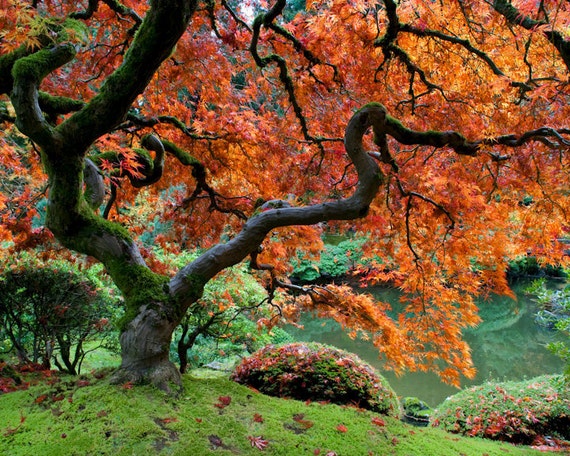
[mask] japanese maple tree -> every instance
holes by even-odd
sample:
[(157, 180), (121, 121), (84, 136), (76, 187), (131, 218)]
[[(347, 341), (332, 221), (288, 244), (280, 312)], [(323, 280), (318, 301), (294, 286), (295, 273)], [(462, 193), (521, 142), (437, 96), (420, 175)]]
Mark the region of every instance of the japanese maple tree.
[[(6, 252), (56, 242), (102, 262), (124, 297), (126, 311), (121, 330), (122, 365), (113, 378), (120, 383), (148, 381), (165, 388), (181, 379), (167, 355), (173, 330), (201, 296), (205, 284), (222, 270), (247, 259), (267, 288), (278, 318), (294, 318), (301, 308), (334, 318), (355, 332), (369, 335), (394, 369), (433, 369), (450, 383), (473, 373), (468, 347), (462, 339), (462, 329), (479, 322), (473, 294), (509, 291), (505, 273), (509, 259), (530, 253), (546, 265), (565, 262), (562, 238), (567, 225), (569, 177), (568, 80), (570, 53), (568, 3), (562, 0), (410, 1), (321, 0), (287, 5), (287, 1), (179, 0), (0, 1), (0, 217), (0, 235)], [(364, 236), (368, 268), (361, 273), (367, 283), (391, 283), (405, 291), (401, 310), (395, 318), (389, 306), (340, 286), (323, 288), (294, 286), (287, 281), (288, 259), (301, 251), (318, 256), (323, 230)], [(178, 271), (160, 263), (139, 241), (151, 231), (155, 243), (172, 252), (200, 247), (204, 253)], [(48, 200), (43, 229), (34, 224), (43, 196)], [(277, 300), (275, 290), (295, 291), (298, 299)], [(160, 221), (161, 232), (150, 229)]]

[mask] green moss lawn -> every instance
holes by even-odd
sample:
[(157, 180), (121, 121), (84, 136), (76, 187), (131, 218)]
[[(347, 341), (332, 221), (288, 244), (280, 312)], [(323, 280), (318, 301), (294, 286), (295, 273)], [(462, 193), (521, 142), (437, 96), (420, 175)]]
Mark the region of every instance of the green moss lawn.
[(388, 455), (454, 456), (531, 455), (540, 453), (529, 448), (498, 443), (475, 438), (459, 437), (439, 429), (411, 427), (395, 419), (349, 407), (274, 398), (264, 395), (219, 376), (204, 375), (202, 370), (184, 376), (185, 393), (174, 399), (151, 387), (111, 386), (103, 369), (96, 374), (81, 378), (52, 376), (25, 390), (0, 395), (0, 455), (12, 456), (131, 455), (288, 455), (333, 455), (344, 456)]

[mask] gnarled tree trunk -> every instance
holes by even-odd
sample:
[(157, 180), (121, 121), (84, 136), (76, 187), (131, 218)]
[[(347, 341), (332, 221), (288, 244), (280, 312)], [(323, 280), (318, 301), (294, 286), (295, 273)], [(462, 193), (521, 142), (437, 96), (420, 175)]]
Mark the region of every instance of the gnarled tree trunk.
[(172, 334), (178, 322), (167, 319), (156, 307), (156, 302), (152, 306), (142, 305), (137, 315), (126, 325), (120, 336), (122, 362), (120, 367), (114, 374), (112, 379), (113, 383), (151, 383), (166, 391), (173, 391), (173, 385), (180, 387), (181, 383), (179, 371), (169, 358)]

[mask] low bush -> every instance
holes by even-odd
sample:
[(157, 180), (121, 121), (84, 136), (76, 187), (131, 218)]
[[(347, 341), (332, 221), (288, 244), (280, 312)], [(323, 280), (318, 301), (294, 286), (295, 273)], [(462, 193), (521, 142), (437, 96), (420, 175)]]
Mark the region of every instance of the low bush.
[(89, 340), (96, 340), (102, 344), (114, 333), (112, 323), (118, 299), (108, 292), (108, 287), (103, 285), (98, 275), (101, 269), (93, 268), (79, 269), (74, 265), (65, 261), (54, 261), (44, 262), (29, 254), (23, 253), (7, 259), (0, 269), (0, 346), (3, 353), (15, 353), (21, 363), (28, 364), (40, 363), (46, 369), (51, 368), (52, 361), (60, 370), (73, 374), (79, 373), (83, 359), (86, 353), (85, 342)]
[(330, 346), (313, 343), (293, 343), (279, 346), (270, 345), (256, 352), (237, 366), (232, 376), (232, 380), (255, 388), (261, 392), (272, 396), (285, 397), (301, 400), (324, 401), (340, 404), (350, 404), (377, 412), (392, 416), (400, 416), (400, 409), (396, 395), (386, 380), (369, 365), (360, 360), (357, 356)]
[(522, 256), (509, 261), (507, 273), (510, 279), (514, 279), (522, 277), (566, 277), (565, 270), (560, 266), (544, 265), (539, 262), (536, 257), (530, 256)]
[(403, 417), (404, 421), (417, 426), (427, 426), (429, 423), (430, 417), (433, 411), (425, 402), (416, 397), (404, 397), (401, 401), (403, 412)]
[(362, 251), (362, 245), (366, 242), (366, 238), (348, 238), (336, 244), (326, 244), (318, 262), (315, 262), (301, 257), (293, 262), (293, 267), (292, 278), (301, 282), (313, 282), (319, 280), (331, 280), (345, 275), (351, 272), (357, 265), (361, 263)]
[(570, 387), (562, 381), (561, 376), (544, 376), (521, 382), (488, 383), (466, 389), (444, 401), (433, 414), (431, 420), (433, 426), (440, 426), (451, 432), (467, 435), (517, 443), (541, 445), (548, 439), (570, 439)]

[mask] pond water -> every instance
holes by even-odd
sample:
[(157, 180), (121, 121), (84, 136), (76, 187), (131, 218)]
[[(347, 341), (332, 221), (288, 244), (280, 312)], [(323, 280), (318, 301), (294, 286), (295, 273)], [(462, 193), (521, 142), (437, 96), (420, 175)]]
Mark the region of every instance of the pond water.
[[(480, 314), (483, 321), (478, 327), (465, 332), (465, 337), (472, 349), (472, 356), (477, 372), (475, 379), (462, 378), (462, 387), (482, 383), (486, 381), (520, 380), (546, 374), (558, 373), (562, 371), (563, 363), (559, 358), (551, 354), (545, 347), (551, 341), (560, 340), (560, 334), (542, 328), (534, 322), (534, 315), (538, 309), (536, 303), (522, 291), (527, 284), (521, 283), (513, 287), (518, 300), (499, 296), (487, 301), (479, 302)], [(350, 339), (345, 331), (334, 321), (314, 318), (306, 314), (301, 321), (305, 329), (287, 328), (296, 340), (311, 341), (329, 344), (356, 354), (381, 372), (386, 378), (399, 396), (413, 396), (418, 397), (433, 407), (441, 403), (445, 398), (458, 392), (458, 388), (442, 383), (435, 374), (418, 372), (407, 373), (398, 377), (393, 372), (384, 370), (376, 348), (368, 341)], [(365, 290), (380, 299), (393, 303), (398, 303), (399, 294), (397, 290), (373, 287)]]

